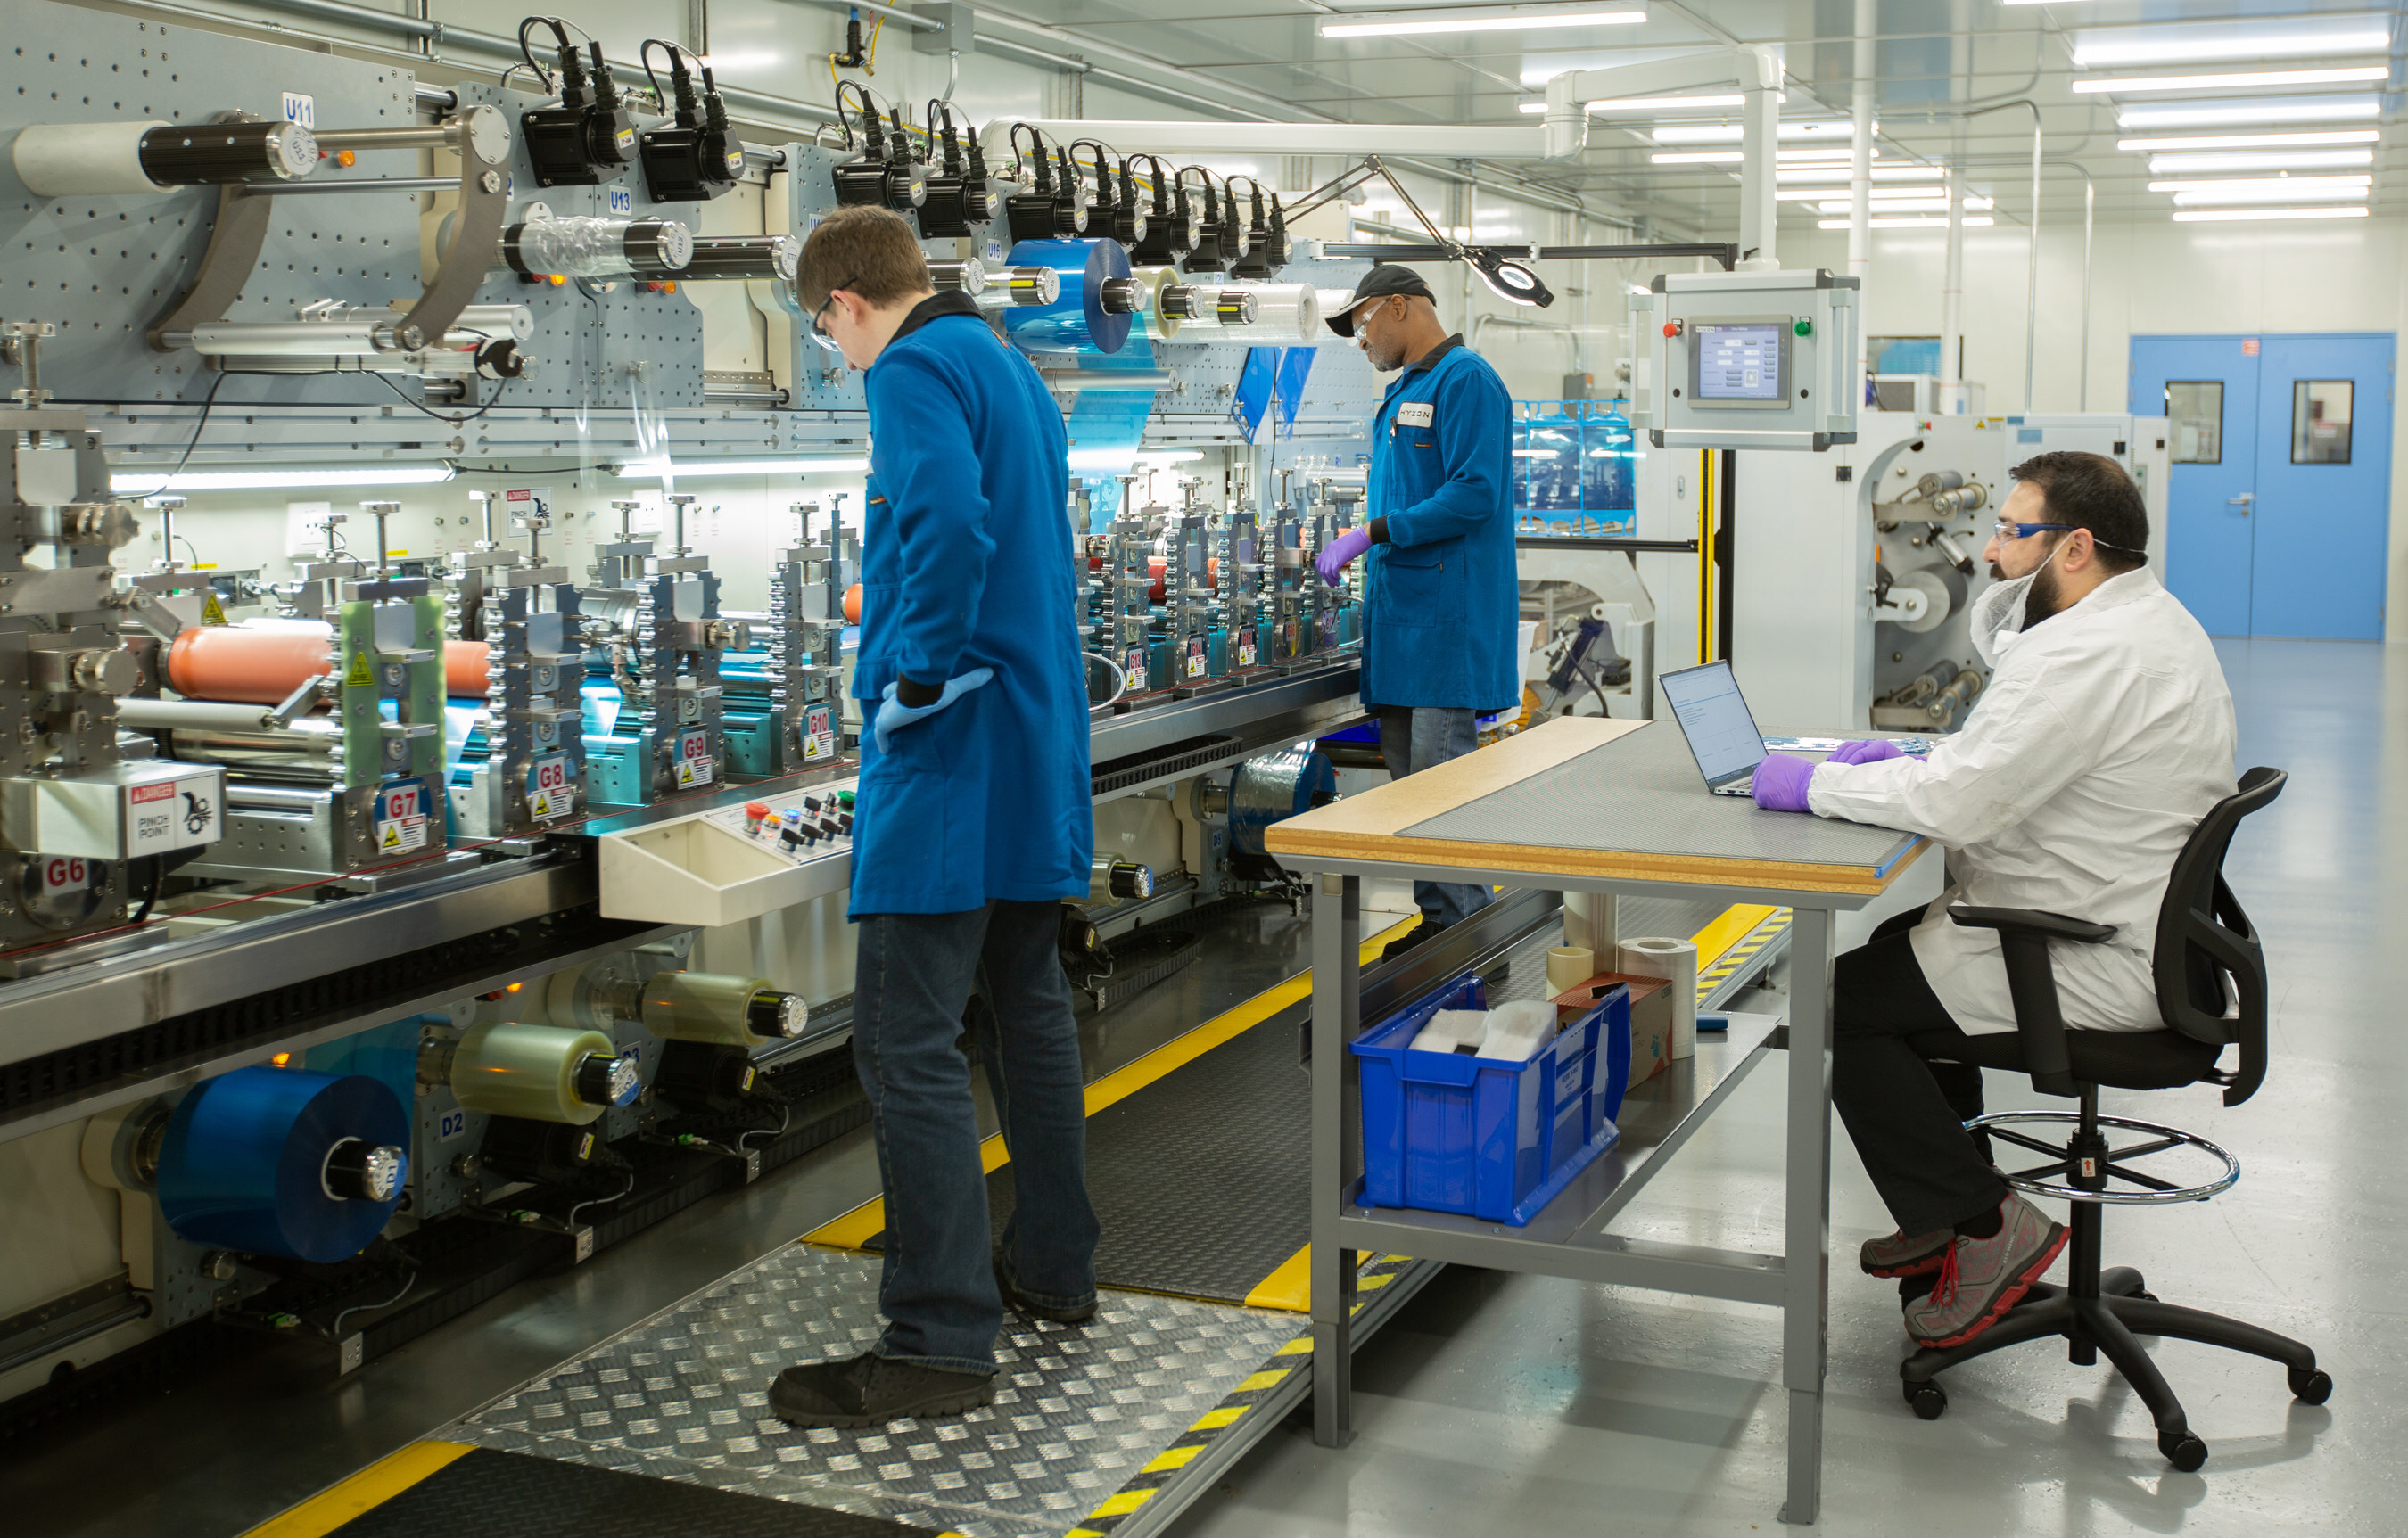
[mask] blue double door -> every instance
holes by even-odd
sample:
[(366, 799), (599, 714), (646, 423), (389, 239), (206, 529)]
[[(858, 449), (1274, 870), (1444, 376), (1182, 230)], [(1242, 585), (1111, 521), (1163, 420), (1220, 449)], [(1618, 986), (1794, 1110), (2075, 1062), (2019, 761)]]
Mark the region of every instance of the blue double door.
[(2131, 341), (2130, 412), (2168, 418), (2171, 463), (2166, 563), (2168, 586), (2212, 634), (2377, 640), (2384, 636), (2395, 340), (2390, 334), (2136, 336)]

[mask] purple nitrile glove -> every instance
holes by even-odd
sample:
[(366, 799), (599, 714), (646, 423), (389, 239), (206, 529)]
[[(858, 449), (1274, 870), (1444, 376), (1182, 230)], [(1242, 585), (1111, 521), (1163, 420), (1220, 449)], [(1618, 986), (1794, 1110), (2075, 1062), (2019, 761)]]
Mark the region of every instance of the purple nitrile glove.
[(1876, 738), (1850, 741), (1843, 744), (1827, 759), (1828, 762), (1842, 764), (1867, 763), (1898, 758), (1904, 755), (1895, 743), (1887, 739)]
[(1316, 568), (1323, 580), (1331, 587), (1339, 585), (1344, 568), (1363, 554), (1373, 542), (1369, 526), (1363, 525), (1350, 530), (1330, 543), (1317, 558)]
[(1809, 812), (1808, 790), (1815, 765), (1813, 762), (1791, 753), (1770, 753), (1756, 766), (1751, 791), (1759, 809), (1787, 812)]

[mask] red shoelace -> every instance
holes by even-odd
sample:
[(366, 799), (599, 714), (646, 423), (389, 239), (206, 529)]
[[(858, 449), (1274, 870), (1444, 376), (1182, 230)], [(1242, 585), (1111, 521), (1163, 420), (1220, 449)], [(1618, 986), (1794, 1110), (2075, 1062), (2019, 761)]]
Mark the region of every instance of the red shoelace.
[(1958, 1288), (1958, 1243), (1953, 1236), (1946, 1250), (1930, 1296), (1936, 1305), (1946, 1306), (1954, 1303)]

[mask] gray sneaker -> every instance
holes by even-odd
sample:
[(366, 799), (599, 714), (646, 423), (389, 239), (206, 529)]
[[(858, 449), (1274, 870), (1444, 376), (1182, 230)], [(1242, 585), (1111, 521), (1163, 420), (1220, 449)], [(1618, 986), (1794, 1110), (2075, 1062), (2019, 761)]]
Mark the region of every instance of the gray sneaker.
[(2019, 1195), (2010, 1193), (2002, 1203), (2000, 1231), (1988, 1239), (1959, 1236), (1945, 1251), (1932, 1292), (1904, 1304), (1904, 1322), (1910, 1335), (1925, 1347), (1944, 1348), (1967, 1343), (2006, 1315), (2052, 1264), (2067, 1244), (2067, 1230)]
[(1955, 1237), (1953, 1230), (1944, 1229), (1922, 1234), (1907, 1235), (1902, 1231), (1864, 1242), (1860, 1248), (1860, 1268), (1866, 1275), (1876, 1277), (1896, 1278), (1922, 1275), (1940, 1270), (1945, 1253)]

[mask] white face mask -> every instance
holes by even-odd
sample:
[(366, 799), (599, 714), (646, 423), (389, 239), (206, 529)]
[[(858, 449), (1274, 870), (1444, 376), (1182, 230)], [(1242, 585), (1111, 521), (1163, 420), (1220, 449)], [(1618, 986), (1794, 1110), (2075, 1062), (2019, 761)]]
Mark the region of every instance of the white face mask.
[[(2057, 551), (2053, 549), (2042, 564), (2025, 577), (1996, 582), (1974, 600), (1968, 614), (1969, 636), (1982, 662), (1994, 670), (2007, 645), (2023, 631), (2027, 620), (2027, 600), (2039, 574), (2053, 562)], [(2057, 549), (2065, 548), (2062, 540)]]

